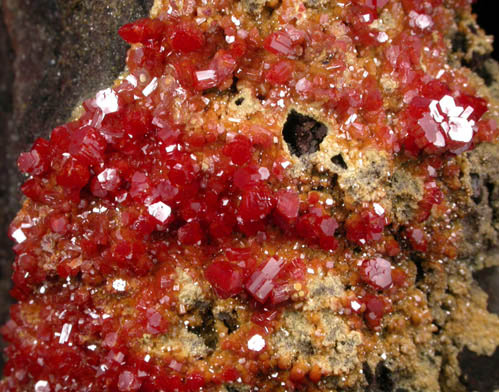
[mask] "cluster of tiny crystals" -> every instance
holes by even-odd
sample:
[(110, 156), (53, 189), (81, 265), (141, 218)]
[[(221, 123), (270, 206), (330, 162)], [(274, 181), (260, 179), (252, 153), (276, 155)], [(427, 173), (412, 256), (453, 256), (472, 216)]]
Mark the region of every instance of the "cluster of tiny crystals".
[[(18, 301), (2, 331), (9, 344), (2, 391), (28, 387), (37, 392), (72, 390), (163, 391), (194, 391), (236, 381), (255, 386), (257, 377), (273, 368), (268, 336), (278, 329), (282, 311), (307, 297), (307, 280), (321, 271), (339, 276), (347, 289), (338, 313), (352, 329), (375, 335), (383, 331), (385, 318), (414, 284), (415, 273), (398, 262), (410, 252), (435, 260), (456, 257), (456, 231), (451, 225), (428, 228), (426, 222), (453, 210), (446, 195), (460, 186), (454, 157), (496, 137), (498, 127), (485, 115), (489, 105), (468, 84), (464, 75), (445, 65), (447, 49), (444, 34), (450, 13), (439, 0), (353, 0), (327, 10), (306, 8), (303, 3), (283, 0), (273, 25), (264, 27), (243, 10), (240, 2), (221, 1), (189, 3), (177, 10), (173, 1), (155, 18), (142, 19), (122, 27), (118, 34), (132, 46), (127, 57), (128, 72), (114, 87), (103, 90), (84, 102), (81, 117), (54, 129), (48, 139), (37, 139), (30, 151), (21, 154), (17, 166), (28, 177), (21, 189), (26, 198), (22, 213), (14, 220), (8, 233), (14, 241), (13, 295)], [(380, 201), (361, 204), (348, 203), (337, 194), (311, 188), (291, 174), (294, 158), (282, 136), (282, 122), (290, 108), (313, 106), (336, 124), (337, 139), (345, 148), (376, 149), (397, 163), (404, 162), (423, 183), (423, 195), (410, 223), (400, 225)], [(179, 303), (178, 268), (185, 269), (218, 300), (236, 300), (246, 308), (248, 325), (219, 341), (217, 351), (205, 364), (181, 361), (165, 352), (160, 360), (137, 349), (141, 338), (167, 336), (186, 311)], [(264, 109), (246, 118), (220, 114), (228, 104), (227, 97), (247, 88)], [(281, 369), (288, 390), (313, 375)], [(383, 29), (382, 13), (390, 13), (402, 29)], [(352, 54), (365, 59), (362, 69), (352, 65)], [(394, 86), (389, 92), (379, 75), (389, 75)], [(471, 7), (466, 1), (454, 1), (456, 9)]]

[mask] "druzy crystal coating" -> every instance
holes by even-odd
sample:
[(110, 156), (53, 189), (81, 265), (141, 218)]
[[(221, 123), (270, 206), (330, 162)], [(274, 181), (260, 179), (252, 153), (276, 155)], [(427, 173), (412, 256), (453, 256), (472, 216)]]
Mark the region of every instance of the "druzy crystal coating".
[[(20, 154), (17, 167), (29, 177), (21, 188), (27, 199), (23, 212), (13, 222), (8, 233), (14, 241), (13, 295), (19, 300), (2, 332), (8, 342), (5, 390), (33, 387), (36, 391), (63, 390), (73, 385), (88, 386), (88, 390), (149, 391), (193, 391), (238, 381), (256, 385), (257, 375), (269, 369), (269, 335), (278, 329), (282, 313), (298, 305), (308, 294), (307, 280), (328, 273), (336, 274), (349, 288), (335, 307), (350, 327), (370, 336), (382, 330), (386, 319), (414, 281), (414, 272), (400, 267), (400, 261), (409, 254), (430, 252), (431, 257), (455, 257), (453, 228), (425, 226), (430, 218), (440, 216), (450, 207), (446, 196), (458, 174), (452, 158), (498, 136), (495, 122), (487, 117), (488, 102), (430, 53), (444, 50), (445, 41), (434, 39), (447, 20), (439, 10), (441, 0), (399, 2), (400, 31), (379, 30), (383, 12), (395, 10), (388, 0), (354, 0), (335, 10), (336, 14), (313, 10), (314, 16), (299, 23), (291, 15), (306, 8), (283, 7), (281, 19), (267, 31), (259, 31), (248, 14), (240, 14), (232, 2), (205, 2), (195, 9), (169, 11), (122, 26), (118, 34), (131, 45), (127, 59), (128, 73), (112, 88), (105, 89), (83, 103), (82, 117), (54, 129), (48, 139), (37, 139), (30, 151)], [(403, 162), (422, 185), (413, 216), (401, 224), (383, 200), (349, 201), (334, 183), (335, 173), (313, 172), (303, 181), (294, 170), (299, 158), (306, 168), (313, 154), (325, 153), (331, 132), (339, 135), (336, 141), (344, 151), (373, 149), (397, 164)], [(192, 291), (205, 290), (216, 301), (240, 301), (250, 327), (224, 333), (219, 362), (200, 368), (169, 353), (160, 359), (139, 350), (140, 343), (156, 338), (166, 339), (179, 324), (190, 323), (188, 306), (180, 302), (185, 295), (176, 281), (181, 271), (196, 282)], [(313, 105), (325, 120), (316, 147), (298, 146), (303, 153), (296, 157), (283, 140), (283, 125), (290, 112), (305, 118), (313, 113), (297, 113)], [(283, 371), (290, 391), (306, 379), (317, 381), (324, 375), (298, 366)], [(358, 70), (348, 62), (370, 50), (377, 56)], [(106, 305), (103, 297), (118, 302), (129, 294), (127, 313), (118, 306)], [(344, 172), (352, 170), (342, 158), (339, 165)], [(27, 318), (22, 306), (30, 307), (34, 319)], [(339, 25), (337, 17), (349, 23)]]

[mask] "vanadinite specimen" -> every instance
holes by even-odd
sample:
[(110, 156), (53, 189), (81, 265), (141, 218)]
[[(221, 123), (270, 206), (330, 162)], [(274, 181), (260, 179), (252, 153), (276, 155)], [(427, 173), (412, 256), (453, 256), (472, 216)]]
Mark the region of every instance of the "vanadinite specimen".
[(9, 343), (1, 391), (362, 391), (374, 382), (383, 390), (437, 391), (458, 389), (458, 376), (449, 370), (464, 344), (490, 354), (499, 342), (499, 318), (487, 312), (470, 283), (470, 270), (461, 260), (462, 225), (473, 190), (465, 153), (496, 141), (498, 106), (481, 79), (453, 60), (451, 33), (463, 29), (462, 23), (486, 40), (471, 17), (469, 0), (356, 0), (344, 3), (318, 0), (157, 1), (150, 17), (121, 27), (118, 34), (130, 44), (126, 73), (111, 87), (84, 101), (75, 120), (54, 129), (48, 140), (40, 139), (18, 159), (19, 170), (28, 176), (22, 188), (26, 201), (9, 229), (15, 252), (12, 294), (18, 301), (1, 333)]

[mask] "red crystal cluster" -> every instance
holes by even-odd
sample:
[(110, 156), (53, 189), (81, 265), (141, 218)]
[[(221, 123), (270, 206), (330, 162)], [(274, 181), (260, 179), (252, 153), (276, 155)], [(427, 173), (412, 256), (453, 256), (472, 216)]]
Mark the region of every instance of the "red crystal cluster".
[[(228, 1), (200, 3), (195, 10), (169, 9), (155, 19), (143, 19), (122, 27), (118, 34), (132, 45), (127, 57), (128, 74), (119, 83), (84, 102), (81, 118), (54, 129), (48, 140), (40, 139), (17, 160), (20, 171), (30, 176), (21, 188), (28, 200), (9, 230), (16, 254), (13, 295), (19, 300), (2, 332), (9, 344), (3, 391), (30, 387), (37, 391), (65, 390), (174, 391), (194, 391), (243, 378), (245, 383), (257, 385), (258, 356), (268, 350), (264, 337), (277, 328), (281, 307), (305, 295), (307, 274), (319, 269), (339, 272), (352, 288), (344, 317), (367, 333), (381, 328), (384, 315), (392, 310), (393, 303), (409, 284), (409, 272), (396, 264), (399, 253), (411, 251), (445, 253), (428, 235), (424, 224), (434, 207), (448, 207), (436, 177), (446, 169), (446, 159), (496, 137), (495, 122), (482, 119), (488, 104), (443, 65), (441, 57), (428, 58), (427, 52), (444, 51), (444, 39), (434, 40), (432, 34), (448, 22), (438, 0), (423, 2), (404, 0), (399, 23), (413, 31), (389, 34), (372, 26), (384, 10), (395, 12), (400, 2), (384, 0), (357, 0), (330, 13), (311, 12), (305, 23), (297, 24), (292, 3), (283, 2), (277, 27), (263, 34), (250, 16)], [(425, 192), (413, 221), (403, 227), (404, 238), (397, 240), (392, 232), (393, 221), (380, 202), (361, 205), (350, 204), (319, 191), (309, 190), (287, 170), (292, 164), (278, 125), (290, 106), (316, 104), (337, 124), (346, 148), (373, 147), (386, 151), (392, 158), (429, 168), (421, 175)], [(142, 353), (133, 345), (145, 335), (163, 336), (179, 321), (176, 267), (196, 270), (195, 277), (208, 282), (217, 298), (236, 298), (246, 304), (254, 330), (223, 343), (216, 372), (195, 363), (183, 363), (172, 357), (158, 359)], [(254, 121), (222, 120), (219, 99), (235, 88), (248, 85), (272, 118), (257, 114)], [(371, 63), (358, 72), (348, 68), (347, 53), (377, 51), (379, 64)], [(128, 314), (115, 296), (108, 304), (102, 291), (116, 295), (130, 290), (135, 294), (127, 301)], [(379, 73), (390, 75), (398, 89), (387, 95), (377, 78)], [(236, 354), (247, 356), (249, 365), (234, 367)], [(290, 387), (304, 378), (292, 372)], [(359, 247), (368, 258), (355, 256), (352, 249)], [(339, 28), (338, 18), (348, 22)], [(350, 74), (348, 83), (338, 83)], [(400, 103), (394, 111), (392, 99)], [(427, 72), (420, 66), (426, 60)]]

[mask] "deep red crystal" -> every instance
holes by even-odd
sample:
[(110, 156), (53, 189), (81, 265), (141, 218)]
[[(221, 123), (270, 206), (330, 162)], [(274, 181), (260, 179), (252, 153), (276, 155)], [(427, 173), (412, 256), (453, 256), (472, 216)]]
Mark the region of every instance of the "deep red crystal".
[(90, 165), (95, 165), (103, 161), (104, 157), (104, 153), (107, 143), (103, 136), (95, 129), (86, 125), (74, 132), (71, 136), (68, 148), (70, 154), (83, 163)]
[(20, 171), (27, 174), (38, 175), (43, 174), (47, 170), (50, 163), (49, 159), (50, 149), (49, 143), (44, 139), (40, 138), (35, 141), (32, 148), (29, 152), (25, 152), (21, 153), (17, 161), (17, 164)]
[(374, 205), (367, 208), (365, 208), (349, 216), (345, 222), (347, 233), (347, 238), (351, 241), (355, 242), (360, 245), (365, 245), (369, 242), (381, 239), (381, 235), (387, 222), (384, 212), (384, 209), (378, 205)]
[(269, 188), (263, 184), (259, 186), (243, 192), (241, 202), (238, 211), (239, 216), (246, 221), (252, 222), (264, 219), (271, 212), (275, 205), (275, 197)]
[(57, 183), (62, 186), (67, 188), (76, 189), (80, 189), (84, 187), (88, 182), (90, 178), (90, 173), (87, 165), (82, 164), (77, 160), (69, 156), (66, 160), (57, 176)]
[(166, 28), (165, 24), (159, 20), (155, 19), (143, 18), (131, 23), (127, 24), (123, 26), (118, 30), (118, 34), (127, 42), (133, 44), (137, 43), (141, 43), (145, 44), (150, 40), (157, 40), (161, 39)]
[(241, 269), (236, 265), (226, 262), (213, 262), (205, 271), (206, 278), (210, 283), (217, 294), (221, 298), (227, 298), (239, 294), (243, 288), (243, 275)]
[(240, 165), (244, 164), (250, 160), (252, 152), (252, 147), (251, 143), (247, 137), (243, 136), (237, 136), (234, 140), (226, 145), (223, 150), (223, 153), (231, 158), (232, 162), (236, 165)]
[(258, 266), (257, 270), (253, 272), (245, 284), (246, 289), (258, 302), (263, 303), (268, 299), (275, 286), (274, 278), (276, 278), (283, 266), (283, 260), (272, 258)]
[(187, 22), (183, 22), (176, 25), (173, 31), (171, 38), (172, 46), (174, 50), (177, 50), (182, 52), (187, 53), (199, 50), (203, 45), (205, 41), (204, 36), (202, 32), (195, 24)]
[(364, 315), (364, 319), (367, 325), (372, 329), (378, 329), (381, 323), (382, 319), (384, 315), (387, 311), (389, 307), (385, 300), (382, 296), (379, 296), (371, 294), (367, 294), (362, 298), (362, 302), (365, 304), (366, 308)]

